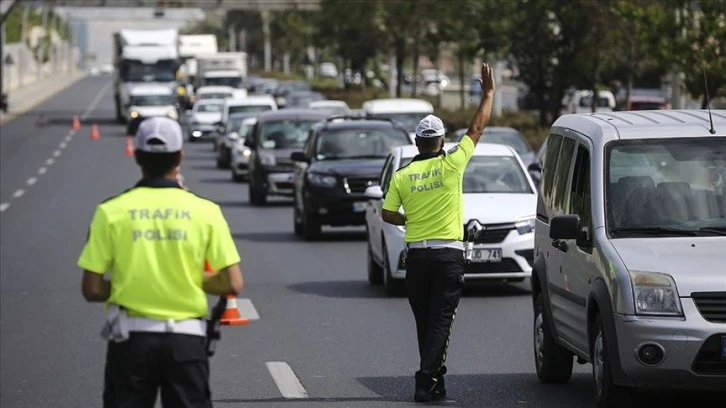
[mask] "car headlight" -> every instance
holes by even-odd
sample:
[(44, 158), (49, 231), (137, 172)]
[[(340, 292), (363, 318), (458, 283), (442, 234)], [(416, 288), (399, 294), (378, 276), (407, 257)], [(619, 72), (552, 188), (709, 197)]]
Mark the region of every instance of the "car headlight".
[(250, 149), (244, 148), (246, 149), (240, 150), (241, 157), (242, 156), (246, 158), (250, 158), (248, 157), (252, 154), (251, 153)]
[(134, 111), (130, 112), (130, 117), (133, 119), (137, 118), (139, 116), (138, 112)]
[(176, 110), (170, 110), (167, 114), (167, 116), (173, 119), (177, 119), (178, 118), (178, 114), (177, 114)]
[(307, 178), (310, 183), (318, 186), (327, 187), (333, 187), (337, 185), (337, 180), (334, 176), (325, 174), (313, 173), (308, 173)]
[(535, 226), (535, 216), (529, 216), (531, 217), (521, 218), (515, 222), (515, 227), (520, 235), (524, 235), (525, 234), (534, 232)]
[(195, 137), (200, 137), (202, 136), (202, 132), (200, 131), (196, 130), (192, 132), (192, 136)]
[(683, 316), (682, 308), (675, 282), (671, 276), (667, 274), (661, 273), (637, 271), (629, 271), (630, 277), (633, 287), (636, 314), (647, 315)]
[(269, 166), (274, 166), (276, 163), (275, 157), (271, 154), (267, 153), (260, 153), (259, 156), (260, 162), (262, 165)]

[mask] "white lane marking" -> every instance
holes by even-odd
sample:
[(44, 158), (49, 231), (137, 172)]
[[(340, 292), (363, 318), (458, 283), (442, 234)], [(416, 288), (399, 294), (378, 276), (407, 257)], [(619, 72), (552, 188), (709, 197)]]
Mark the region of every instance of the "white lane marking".
[(32, 177), (27, 180), (27, 184), (30, 186), (34, 185), (37, 182), (37, 178), (36, 177)]
[(47, 168), (46, 167), (42, 167), (38, 169), (38, 174), (41, 175), (45, 174), (47, 172)]
[(71, 132), (70, 134), (66, 135), (64, 139), (64, 140), (67, 144), (69, 142), (73, 139), (73, 135)]
[(15, 198), (19, 198), (24, 195), (25, 191), (22, 189), (18, 189), (13, 193), (13, 197)]
[(62, 142), (59, 144), (59, 148), (61, 149), (65, 149), (67, 147), (67, 143), (66, 142)]
[(282, 394), (284, 398), (296, 399), (303, 398), (308, 398), (308, 393), (302, 385), (290, 366), (285, 362), (267, 362), (266, 365), (281, 394)]
[(53, 165), (55, 161), (53, 160), (55, 159), (50, 158), (46, 160), (46, 165), (49, 166)]
[(237, 299), (237, 304), (241, 317), (246, 318), (250, 320), (259, 320), (260, 318), (258, 313), (255, 308), (250, 299)]
[(0, 212), (4, 212), (10, 205), (9, 203), (0, 203)]
[(58, 157), (63, 153), (59, 150), (55, 150), (53, 153), (53, 156), (57, 158)]
[(82, 115), (80, 119), (85, 120), (97, 106), (100, 102), (101, 99), (105, 94), (108, 90), (112, 84), (112, 82), (108, 82), (99, 92)]

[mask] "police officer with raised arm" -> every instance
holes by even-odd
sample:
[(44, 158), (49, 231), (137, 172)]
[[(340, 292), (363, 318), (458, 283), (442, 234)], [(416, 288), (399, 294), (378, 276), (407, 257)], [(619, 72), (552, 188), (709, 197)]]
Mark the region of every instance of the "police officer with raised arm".
[[(446, 355), (453, 322), (464, 284), (465, 263), (463, 238), (464, 232), (462, 184), (464, 172), (490, 116), (495, 85), (493, 71), (487, 64), (482, 64), (480, 83), (483, 92), (481, 101), (465, 135), (459, 144), (448, 151), (443, 150), (445, 131), (442, 120), (432, 114), (419, 121), (415, 141), (420, 153), (407, 165), (398, 170), (392, 178), (383, 204), (382, 217), (385, 222), (406, 227), (406, 283), (408, 299), (415, 318), (420, 358), (420, 369), (415, 374), (415, 401), (422, 402), (445, 399), (446, 393), (444, 381)], [(402, 206), (406, 215), (398, 211)]]
[[(135, 158), (143, 177), (134, 187), (106, 200), (97, 206), (78, 264), (83, 270), (82, 293), (88, 302), (106, 302), (108, 316), (102, 332), (103, 339), (108, 339), (103, 397), (103, 408), (153, 408), (160, 388), (162, 406), (170, 408), (207, 408), (212, 406), (209, 382), (209, 365), (205, 342), (208, 308), (206, 294), (235, 295), (243, 289), (243, 278), (238, 265), (240, 259), (227, 223), (218, 205), (183, 189), (176, 179), (178, 167), (182, 159), (183, 133), (178, 123), (171, 119), (160, 117), (145, 119), (139, 126), (135, 136)], [(208, 276), (203, 273), (205, 259), (217, 273)], [(110, 273), (110, 280), (103, 279), (106, 273)]]

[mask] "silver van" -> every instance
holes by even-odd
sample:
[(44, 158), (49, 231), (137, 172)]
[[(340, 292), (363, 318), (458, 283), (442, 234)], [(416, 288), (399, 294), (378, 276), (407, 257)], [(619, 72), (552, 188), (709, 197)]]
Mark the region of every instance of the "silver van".
[(626, 406), (633, 388), (673, 388), (726, 391), (726, 110), (694, 111), (643, 111), (564, 115), (555, 122), (547, 139), (535, 230), (535, 259), (532, 273), (534, 357), (538, 378), (547, 383), (567, 382), (571, 377), (574, 359), (580, 364), (591, 363), (595, 397), (598, 407)]

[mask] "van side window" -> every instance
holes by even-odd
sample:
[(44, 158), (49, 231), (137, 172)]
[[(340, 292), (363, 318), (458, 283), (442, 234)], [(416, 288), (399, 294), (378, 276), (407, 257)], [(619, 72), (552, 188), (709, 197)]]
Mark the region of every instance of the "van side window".
[(557, 134), (550, 134), (547, 140), (547, 148), (544, 163), (548, 163), (544, 167), (542, 173), (542, 189), (543, 201), (548, 208), (551, 203), (552, 189), (555, 173), (555, 169), (563, 137)]
[(567, 214), (569, 205), (568, 198), (568, 194), (570, 189), (569, 182), (573, 159), (575, 151), (575, 145), (576, 143), (574, 139), (565, 137), (563, 139), (562, 146), (560, 150), (554, 177), (555, 178), (552, 190), (554, 194), (552, 200), (550, 216), (562, 215)]
[(585, 146), (580, 145), (577, 150), (570, 192), (569, 214), (579, 214), (584, 235), (582, 239), (577, 240), (577, 245), (582, 249), (589, 252), (591, 245), (592, 222), (591, 203), (590, 164), (590, 156), (589, 152)]

